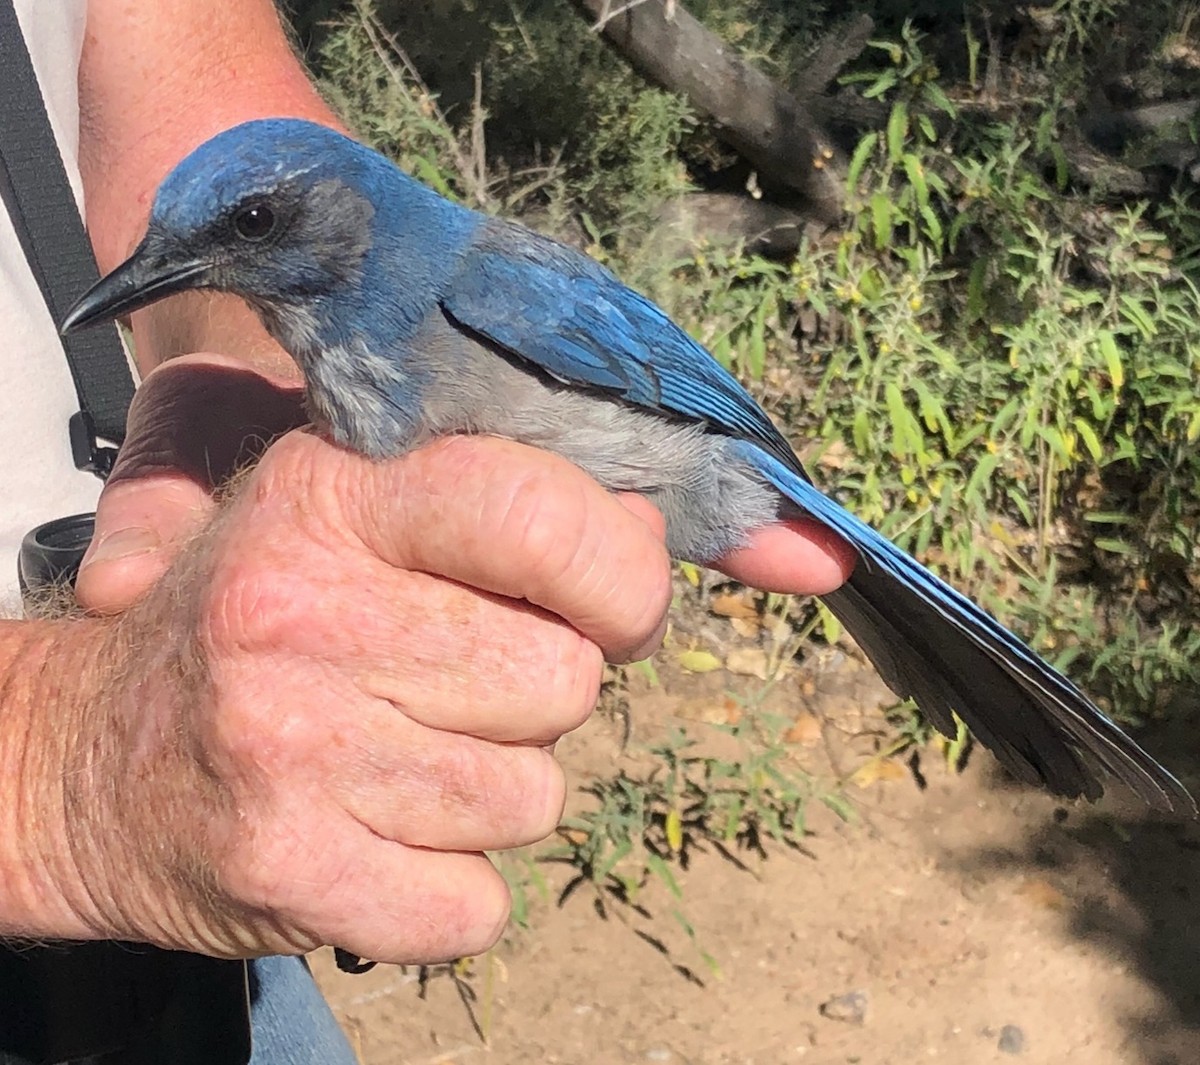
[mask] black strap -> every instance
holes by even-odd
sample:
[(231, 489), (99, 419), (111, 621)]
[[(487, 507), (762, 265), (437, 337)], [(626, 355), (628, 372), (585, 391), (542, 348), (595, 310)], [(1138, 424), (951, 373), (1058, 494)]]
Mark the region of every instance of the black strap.
[[(55, 323), (60, 321), (71, 303), (98, 279), (98, 271), (57, 146), (12, 0), (0, 0), (0, 195), (12, 219), (24, 253)], [(69, 431), (76, 466), (105, 478), (115, 457), (115, 449), (98, 446), (97, 436), (117, 444), (123, 441), (126, 417), (135, 387), (115, 325), (106, 325), (63, 337), (63, 345), (82, 411), (71, 419)]]

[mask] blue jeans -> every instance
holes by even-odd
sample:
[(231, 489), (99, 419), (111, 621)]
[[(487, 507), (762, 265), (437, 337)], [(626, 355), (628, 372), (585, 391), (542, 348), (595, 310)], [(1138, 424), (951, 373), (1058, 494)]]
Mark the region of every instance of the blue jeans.
[[(252, 961), (252, 1000), (251, 1015), (253, 1050), (250, 1065), (356, 1065), (357, 1059), (301, 958), (276, 956)], [(25, 1060), (0, 1052), (0, 1065), (29, 1065)], [(75, 1065), (94, 1065), (100, 1058), (77, 1059)]]
[(356, 1065), (357, 1059), (302, 959), (294, 957), (269, 957), (254, 961), (251, 966), (258, 985), (258, 993), (252, 1004), (253, 1051), (250, 1065)]

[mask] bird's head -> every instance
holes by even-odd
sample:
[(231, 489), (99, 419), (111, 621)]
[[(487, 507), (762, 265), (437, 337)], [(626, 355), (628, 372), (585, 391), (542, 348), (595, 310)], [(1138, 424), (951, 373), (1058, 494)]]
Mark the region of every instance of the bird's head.
[(380, 166), (390, 166), (382, 157), (330, 129), (299, 120), (269, 119), (249, 122), (219, 134), (192, 152), (164, 179), (156, 194), (145, 236), (129, 258), (84, 294), (68, 312), (61, 326), (63, 332), (124, 315), (179, 291), (204, 288), (235, 292), (261, 309), (304, 303), (356, 278), (371, 244), (374, 210), (369, 194)]

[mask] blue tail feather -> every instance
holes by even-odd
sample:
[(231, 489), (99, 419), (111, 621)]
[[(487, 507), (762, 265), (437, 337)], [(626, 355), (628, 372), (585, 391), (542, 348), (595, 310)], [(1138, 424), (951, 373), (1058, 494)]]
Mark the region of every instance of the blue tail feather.
[(743, 456), (804, 513), (829, 526), (856, 548), (862, 560), (846, 586), (824, 598), (895, 693), (913, 699), (937, 729), (953, 736), (956, 714), (1015, 776), (1066, 796), (1096, 798), (1102, 792), (1094, 767), (1104, 768), (1155, 808), (1196, 814), (1196, 805), (1186, 788), (1105, 716), (1082, 691), (992, 617), (781, 462), (748, 443)]

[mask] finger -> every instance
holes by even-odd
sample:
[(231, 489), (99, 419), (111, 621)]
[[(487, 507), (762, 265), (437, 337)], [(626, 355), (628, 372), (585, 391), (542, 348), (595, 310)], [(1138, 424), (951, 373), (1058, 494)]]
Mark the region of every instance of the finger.
[[(501, 849), (543, 839), (558, 821), (565, 794), (561, 769), (544, 747), (583, 720), (594, 706), (602, 667), (595, 646), (558, 623), (574, 642), (591, 647), (596, 660), (590, 684), (556, 712), (541, 704), (554, 704), (554, 663), (549, 657), (532, 671), (513, 669), (501, 678), (509, 694), (498, 700), (493, 694), (495, 677), (464, 670), (459, 661), (446, 668), (415, 639), (400, 637), (378, 601), (388, 591), (369, 581), (358, 590), (375, 598), (364, 603), (354, 596), (323, 602), (320, 614), (337, 616), (339, 632), (321, 631), (322, 617), (311, 617), (313, 648), (324, 644), (319, 654), (306, 653), (302, 644), (282, 644), (283, 635), (303, 624), (303, 615), (270, 619), (267, 644), (290, 661), (286, 688), (263, 666), (253, 630), (241, 629), (234, 639), (248, 655), (220, 664), (219, 683), (242, 694), (219, 725), (217, 770), (234, 777), (248, 764), (278, 781), (312, 780), (313, 791), (336, 794), (345, 808), (383, 837), (441, 849)], [(477, 639), (485, 645), (499, 639), (520, 640), (530, 626), (518, 613), (505, 618), (496, 604), (484, 602), (481, 617), (497, 621), (497, 626), (480, 628)], [(532, 744), (499, 744), (478, 736), (488, 732), (525, 737), (536, 731)], [(438, 623), (440, 612), (420, 617), (431, 630), (430, 641), (452, 643)], [(273, 595), (258, 585), (249, 595), (264, 610)], [(422, 659), (414, 663), (395, 650), (395, 639)], [(217, 588), (215, 610), (226, 613), (224, 594)], [(450, 593), (467, 597), (465, 590), (450, 586)], [(396, 696), (411, 692), (412, 703)], [(412, 601), (411, 591), (396, 598)], [(432, 577), (413, 575), (432, 585)], [(415, 633), (422, 621), (413, 616)]]
[(179, 357), (156, 368), (143, 382), (130, 409), (127, 434), (109, 484), (165, 473), (182, 475), (211, 490), (258, 457), (276, 437), (304, 423), (301, 389), (289, 379), (269, 377), (231, 358), (211, 353)]
[(377, 709), (349, 721), (343, 716), (338, 745), (327, 750), (324, 778), (332, 792), (341, 796), (346, 811), (381, 837), (410, 845), (441, 850), (477, 851), (510, 849), (538, 842), (550, 834), (558, 823), (565, 803), (566, 787), (563, 771), (551, 753), (539, 747), (499, 745), (468, 736), (428, 729), (396, 711)]
[[(279, 501), (258, 502), (264, 493), (247, 492), (219, 519), (230, 544), (207, 584), (206, 643), (216, 655), (287, 656), (315, 663), (333, 675), (351, 677), (360, 690), (392, 704), (427, 727), (464, 733), (499, 742), (549, 745), (584, 722), (596, 703), (603, 674), (603, 656), (598, 646), (560, 618), (525, 601), (507, 599), (430, 574), (397, 569), (363, 549), (362, 543), (344, 545), (328, 538), (347, 533), (342, 525), (281, 536), (277, 522), (311, 510), (285, 502), (281, 514), (265, 513)], [(261, 691), (265, 700), (275, 697), (270, 681)], [(245, 507), (258, 507), (260, 512), (245, 518)], [(245, 676), (241, 681), (256, 686), (260, 678)], [(289, 682), (303, 690), (304, 683), (292, 675)]]
[(76, 585), (76, 597), (84, 608), (100, 615), (122, 612), (154, 585), (170, 566), (180, 546), (204, 524), (214, 505), (210, 493), (190, 478), (165, 473), (117, 483), (104, 491), (97, 505), (95, 534), (82, 562)]
[[(375, 463), (343, 453), (340, 465), (319, 460), (315, 449), (331, 446), (300, 433), (282, 440), (272, 451), (271, 476), (308, 480), (317, 494), (338, 493), (343, 525), (390, 565), (443, 576), (508, 598), (525, 599), (564, 619), (601, 647), (611, 661), (644, 656), (659, 630), (671, 598), (669, 561), (663, 542), (650, 526), (569, 462), (544, 451), (493, 438), (459, 436), (443, 439), (393, 462)], [(328, 527), (324, 535), (339, 535), (338, 528)]]
[(259, 453), (275, 436), (301, 421), (298, 390), (286, 381), (269, 379), (223, 356), (195, 356), (173, 360), (149, 375), (138, 392), (130, 412), (126, 440), (97, 509), (96, 534), (82, 565), (76, 591), (82, 606), (97, 613), (113, 613), (125, 609), (161, 577), (184, 542), (211, 516), (211, 491)]
[(848, 579), (858, 558), (853, 548), (825, 526), (808, 519), (791, 519), (760, 529), (753, 534), (749, 545), (729, 553), (716, 564), (716, 568), (747, 585), (766, 591), (796, 594), (822, 595), (836, 589)]
[(599, 645), (611, 662), (645, 657), (657, 638), (671, 600), (670, 563), (663, 541), (647, 523), (571, 463), (552, 454), (510, 442), (457, 437), (417, 452), (402, 470), (403, 490), (416, 482), (428, 491), (418, 520), (409, 524), (400, 547), (413, 565), (512, 598), (523, 598), (563, 618)]
[[(529, 604), (498, 597), (425, 574), (400, 573), (392, 578), (382, 574), (356, 607), (352, 659), (348, 664), (362, 690), (399, 707), (408, 717), (431, 728), (464, 733), (495, 742), (548, 746), (584, 723), (597, 702), (603, 675), (604, 658), (598, 646), (559, 618)], [(322, 651), (346, 656), (341, 646)], [(538, 698), (529, 698), (535, 686)]]
[[(503, 877), (483, 854), (412, 850), (399, 854), (373, 856), (354, 870), (357, 891), (345, 891), (339, 908), (331, 911), (329, 940), (360, 957), (398, 964), (435, 964), (484, 954), (496, 944), (507, 926), (511, 903), (510, 891)], [(370, 891), (376, 898), (365, 908), (361, 899)], [(385, 896), (380, 894), (382, 885), (392, 886)]]
[[(287, 924), (304, 931), (307, 944), (332, 943), (364, 958), (400, 964), (434, 963), (482, 953), (494, 944), (506, 926), (510, 902), (507, 886), (490, 862), (480, 854), (423, 850), (388, 841), (333, 809), (301, 809), (306, 797), (296, 792), (296, 809), (275, 811), (285, 820), (247, 821), (240, 827), (237, 847), (227, 857), (221, 886), (250, 910), (285, 916)], [(327, 831), (311, 831), (314, 825), (330, 826)], [(294, 870), (294, 875), (281, 875), (281, 870)]]

